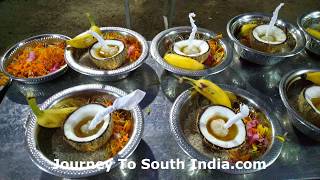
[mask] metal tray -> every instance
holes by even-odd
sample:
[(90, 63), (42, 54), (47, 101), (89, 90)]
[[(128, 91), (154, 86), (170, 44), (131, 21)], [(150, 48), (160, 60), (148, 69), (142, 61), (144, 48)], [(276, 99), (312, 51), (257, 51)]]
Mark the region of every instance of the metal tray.
[(6, 71), (6, 68), (9, 63), (13, 60), (13, 57), (17, 55), (20, 51), (29, 46), (32, 46), (37, 43), (42, 42), (40, 43), (47, 42), (45, 43), (61, 42), (70, 39), (70, 38), (64, 35), (58, 34), (41, 34), (43, 35), (39, 35), (31, 37), (22, 41), (21, 41), (13, 46), (7, 51), (5, 53), (1, 59), (0, 61), (1, 63), (1, 68), (4, 73), (12, 79), (21, 82), (28, 84), (37, 84), (52, 80), (58, 77), (63, 74), (67, 71), (67, 63), (58, 70), (52, 73), (46, 74), (48, 75), (32, 78), (18, 78), (12, 75)]
[[(219, 41), (220, 45), (224, 48), (225, 52), (224, 58), (222, 60), (219, 64), (213, 67), (207, 69), (196, 71), (192, 71), (178, 68), (167, 63), (163, 58), (164, 55), (168, 49), (165, 46), (165, 42), (169, 39), (177, 35), (185, 36), (191, 33), (191, 27), (187, 26), (183, 26), (181, 27), (177, 27), (168, 29), (161, 32), (153, 38), (150, 48), (150, 52), (154, 60), (155, 60), (165, 69), (176, 74), (188, 76), (206, 76), (218, 73), (224, 70), (232, 61), (233, 53), (232, 55), (233, 50), (232, 48), (226, 40), (227, 39), (220, 39)], [(201, 37), (201, 39), (209, 39), (214, 37), (217, 35), (213, 32), (202, 28), (198, 28), (197, 35)]]
[[(178, 145), (170, 130), (170, 112), (174, 99), (190, 87), (178, 83), (171, 73), (165, 70), (149, 56), (145, 63), (125, 79), (107, 83), (128, 92), (138, 88), (147, 92), (147, 96), (142, 104), (144, 117), (144, 128), (143, 137), (137, 148), (127, 160), (137, 162), (137, 167), (132, 170), (128, 169), (114, 168), (108, 173), (103, 173), (87, 179), (195, 179), (269, 179), (275, 176), (279, 179), (289, 179), (314, 178), (319, 179), (320, 166), (317, 160), (320, 156), (320, 144), (304, 135), (293, 126), (279, 94), (279, 82), (286, 73), (299, 68), (311, 69), (320, 66), (320, 62), (317, 57), (313, 57), (303, 52), (287, 61), (283, 61), (275, 66), (258, 66), (243, 60), (234, 52), (233, 61), (227, 69), (219, 73), (206, 78), (218, 84), (226, 84), (246, 90), (258, 97), (272, 110), (271, 115), (276, 117), (279, 121), (281, 128), (288, 133), (280, 155), (273, 164), (264, 170), (248, 174), (232, 175), (215, 170), (192, 170), (189, 156)], [(0, 106), (0, 140), (2, 144), (0, 148), (0, 168), (4, 169), (1, 175), (4, 179), (39, 179), (46, 179), (51, 180), (62, 179), (39, 169), (30, 159), (23, 143), (25, 135), (23, 125), (29, 112), (29, 108), (26, 104), (24, 99), (19, 92), (20, 83), (13, 82)], [(28, 85), (45, 93), (37, 100), (42, 102), (54, 94), (75, 85), (97, 83), (94, 79), (73, 71), (69, 71), (57, 80), (38, 85)], [(141, 169), (141, 160), (146, 158), (155, 161), (166, 161), (177, 158), (185, 162), (186, 168), (170, 170), (164, 169)]]
[[(67, 46), (65, 53), (65, 57), (68, 65), (73, 69), (78, 72), (82, 74), (90, 76), (99, 81), (113, 81), (125, 78), (129, 73), (137, 68), (142, 65), (142, 64), (148, 56), (149, 50), (147, 42), (143, 36), (138, 33), (128, 29), (119, 27), (102, 27), (100, 28), (103, 33), (110, 32), (118, 32), (123, 35), (130, 35), (136, 38), (140, 42), (142, 49), (142, 53), (140, 57), (134, 62), (130, 64), (124, 65), (117, 69), (113, 70), (106, 70), (100, 69), (93, 63), (89, 57), (88, 49), (80, 49), (72, 48), (71, 46)], [(86, 31), (81, 34), (87, 33)]]
[(233, 18), (228, 22), (227, 27), (227, 31), (229, 38), (233, 41), (234, 47), (236, 51), (243, 59), (256, 64), (263, 65), (273, 65), (278, 63), (284, 60), (289, 57), (292, 57), (296, 55), (304, 49), (306, 42), (303, 32), (301, 31), (293, 25), (284, 21), (280, 19), (276, 20), (276, 25), (283, 29), (287, 29), (291, 34), (295, 40), (296, 44), (294, 48), (290, 51), (285, 53), (273, 54), (267, 53), (250, 48), (242, 44), (235, 36), (236, 30), (244, 24), (253, 20), (260, 20), (264, 22), (269, 22), (272, 16), (267, 14), (261, 13), (246, 13), (237, 16)]
[[(216, 157), (210, 158), (206, 155), (202, 153), (193, 146), (190, 143), (185, 132), (182, 127), (182, 126), (186, 124), (182, 121), (186, 121), (186, 114), (191, 111), (187, 106), (190, 102), (192, 91), (190, 90), (186, 90), (177, 98), (172, 107), (170, 115), (170, 126), (172, 133), (178, 144), (188, 155), (200, 161), (205, 161), (207, 162), (212, 161), (212, 158), (218, 158)], [(270, 122), (272, 130), (272, 141), (270, 146), (266, 152), (257, 160), (266, 162), (266, 167), (270, 166), (277, 158), (280, 154), (282, 147), (282, 142), (274, 138), (277, 135), (283, 135), (279, 122), (275, 117), (271, 115), (271, 111), (267, 105), (257, 97), (250, 93), (244, 90), (232, 86), (224, 85), (219, 85), (223, 89), (232, 92), (236, 95), (242, 98), (249, 107), (253, 107), (258, 110), (265, 114), (267, 118)], [(225, 170), (222, 169), (218, 171), (234, 174), (240, 174), (251, 173), (259, 170), (257, 169), (231, 169)]]
[(297, 18), (297, 23), (300, 29), (303, 31), (306, 38), (306, 48), (313, 53), (320, 55), (320, 40), (312, 36), (306, 31), (306, 27), (307, 27), (312, 23), (320, 23), (320, 11), (312, 11), (314, 12), (309, 12), (304, 14)]
[(297, 70), (290, 72), (283, 77), (280, 83), (279, 88), (279, 92), (282, 100), (285, 106), (290, 117), (290, 119), (292, 123), (297, 129), (311, 138), (320, 141), (320, 128), (311, 123), (303, 118), (294, 106), (293, 102), (296, 102), (292, 98), (293, 95), (289, 95), (289, 90), (290, 90), (295, 93), (297, 93), (295, 97), (301, 92), (304, 87), (299, 86), (297, 85), (293, 86), (293, 84), (302, 84), (298, 82), (301, 81), (301, 75), (311, 72), (319, 72), (320, 70), (320, 69), (299, 69), (301, 70)]
[[(56, 129), (49, 129), (40, 127), (36, 122), (36, 118), (31, 112), (26, 120), (25, 129), (25, 144), (27, 148), (27, 151), (32, 161), (41, 169), (49, 173), (57, 176), (73, 178), (85, 177), (94, 175), (105, 172), (106, 169), (97, 168), (97, 164), (93, 166), (79, 168), (75, 168), (63, 166), (57, 166), (53, 160), (55, 156), (51, 151), (55, 136), (51, 134), (51, 131), (56, 131)], [(115, 87), (98, 84), (88, 84), (86, 85), (80, 85), (62, 91), (54, 95), (45, 101), (40, 107), (42, 109), (50, 108), (51, 106), (65, 98), (70, 97), (75, 95), (80, 96), (87, 93), (102, 93), (110, 95), (115, 98), (126, 95), (125, 92)], [(139, 106), (136, 106), (132, 111), (134, 122), (134, 128), (131, 137), (125, 147), (115, 156), (106, 160), (98, 159), (104, 163), (112, 163), (111, 169), (117, 166), (119, 163), (118, 159), (128, 158), (137, 147), (141, 139), (144, 125), (142, 112)], [(59, 153), (66, 154), (63, 156), (72, 156), (72, 154), (65, 145), (62, 149), (64, 150)], [(87, 155), (78, 151), (79, 158), (83, 158)], [(41, 131), (46, 131), (43, 136), (39, 134)], [(60, 144), (55, 144), (55, 146), (62, 145)], [(47, 131), (49, 131), (49, 135), (47, 135)]]

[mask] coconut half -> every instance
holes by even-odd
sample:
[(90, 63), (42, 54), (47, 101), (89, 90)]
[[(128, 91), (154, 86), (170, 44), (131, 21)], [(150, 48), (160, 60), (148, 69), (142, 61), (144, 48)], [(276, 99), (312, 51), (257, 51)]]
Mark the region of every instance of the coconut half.
[(104, 59), (108, 58), (112, 58), (116, 56), (121, 53), (124, 49), (125, 47), (123, 42), (116, 40), (105, 40), (105, 44), (109, 47), (107, 48), (102, 47), (100, 43), (98, 42), (94, 44), (90, 50), (91, 54), (97, 59), (103, 60)]
[(297, 101), (298, 109), (300, 112), (303, 118), (316, 126), (320, 128), (320, 113), (318, 109), (316, 107), (314, 103), (313, 105), (312, 99), (315, 98), (320, 98), (320, 86), (310, 86), (310, 87), (303, 89), (299, 95)]
[(90, 48), (89, 53), (91, 59), (99, 68), (110, 70), (115, 69), (121, 66), (125, 61), (126, 54), (124, 42), (117, 40), (105, 40), (105, 44), (107, 45), (107, 48), (103, 47), (99, 42), (96, 43)]
[(177, 54), (182, 56), (186, 56), (196, 60), (200, 62), (204, 62), (208, 57), (210, 52), (210, 48), (208, 43), (206, 41), (202, 40), (183, 40), (175, 43), (174, 42), (173, 51)]
[(267, 31), (269, 27), (269, 25), (265, 24), (264, 25), (260, 25), (254, 28), (252, 32), (253, 36), (257, 41), (268, 44), (274, 45), (278, 45), (283, 43), (286, 41), (287, 37), (284, 31), (278, 27), (276, 26), (272, 26), (268, 36), (266, 36)]
[(228, 129), (225, 129), (223, 126), (228, 119), (232, 118), (235, 114), (232, 110), (226, 107), (222, 106), (211, 106), (206, 108), (200, 117), (198, 125), (201, 133), (205, 139), (208, 144), (209, 142), (211, 146), (226, 149), (236, 148), (244, 143), (246, 138), (246, 130), (245, 125), (242, 120), (239, 120)]
[(312, 99), (315, 98), (320, 98), (320, 86), (312, 86), (308, 88), (307, 88), (304, 93), (304, 96), (309, 105), (311, 106), (314, 111), (320, 115), (320, 111), (316, 108), (315, 104), (313, 104)]
[[(104, 106), (96, 104), (90, 104), (83, 106), (78, 109), (69, 116), (69, 117), (65, 122), (63, 128), (66, 141), (72, 146), (78, 150), (83, 151), (94, 151), (104, 145), (108, 141), (112, 134), (113, 124), (110, 115), (105, 116), (103, 122), (99, 125), (91, 132), (85, 131), (88, 129), (84, 126), (88, 126), (90, 122), (97, 113), (104, 109)], [(83, 135), (79, 136), (79, 133)]]

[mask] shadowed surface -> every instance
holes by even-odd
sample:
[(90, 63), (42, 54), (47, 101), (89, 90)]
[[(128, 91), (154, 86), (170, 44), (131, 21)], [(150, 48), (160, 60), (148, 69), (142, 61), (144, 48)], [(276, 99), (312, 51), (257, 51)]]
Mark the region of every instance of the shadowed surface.
[[(235, 54), (233, 64), (224, 71), (208, 78), (217, 83), (234, 85), (247, 90), (264, 100), (274, 109), (274, 114), (278, 119), (284, 130), (288, 132), (288, 141), (284, 144), (282, 152), (276, 162), (267, 169), (259, 172), (245, 175), (231, 175), (212, 170), (190, 170), (190, 158), (179, 147), (170, 133), (169, 118), (170, 109), (173, 101), (187, 86), (178, 85), (172, 74), (165, 71), (151, 58), (128, 78), (120, 81), (106, 84), (115, 86), (129, 92), (136, 88), (140, 88), (148, 92), (148, 97), (140, 104), (144, 107), (145, 123), (143, 138), (137, 149), (129, 159), (137, 162), (137, 170), (132, 170), (116, 168), (109, 173), (91, 177), (86, 179), (225, 179), (270, 179), (275, 176), (280, 179), (319, 178), (320, 174), (319, 155), (320, 144), (308, 138), (292, 126), (283, 104), (278, 93), (278, 84), (281, 78), (288, 72), (294, 69), (303, 68), (320, 67), (319, 57), (313, 57), (304, 52), (273, 67), (263, 67), (244, 62)], [(44, 33), (59, 33), (74, 37), (90, 27), (83, 12), (91, 12), (99, 26), (117, 26), (126, 27), (124, 1), (98, 0), (87, 1), (83, 0), (49, 0), (45, 1), (37, 0), (0, 0), (0, 55), (13, 44), (28, 37)], [(187, 15), (191, 10), (197, 14), (196, 22), (199, 26), (226, 35), (226, 25), (229, 20), (236, 15), (248, 12), (260, 12), (271, 13), (276, 6), (282, 1), (271, 0), (267, 1), (255, 0), (199, 0), (195, 1), (185, 0), (168, 1), (164, 0), (155, 1), (151, 0), (130, 0), (132, 29), (140, 33), (150, 41), (159, 32), (164, 29), (162, 16), (168, 16), (170, 27), (185, 25), (190, 25)], [(14, 82), (0, 106), (0, 179), (63, 179), (48, 174), (42, 171), (33, 164), (25, 150), (23, 125), (29, 109), (18, 89), (22, 84)], [(70, 69), (66, 75), (46, 84), (26, 87), (35, 89), (42, 96), (38, 101), (43, 101), (53, 94), (66, 88), (85, 83), (100, 83), (88, 77), (75, 72)], [(279, 17), (294, 24), (298, 16), (307, 11), (320, 9), (319, 0), (286, 0), (286, 4), (280, 12)], [(186, 168), (182, 170), (141, 170), (139, 162), (146, 157), (152, 160), (162, 161), (179, 158), (186, 161)]]
[[(2, 0), (0, 3), (0, 38), (0, 53), (15, 43), (31, 36), (46, 33), (60, 33), (71, 37), (80, 33), (89, 28), (89, 24), (84, 14), (86, 12), (90, 12), (93, 16), (99, 26), (117, 26), (126, 27), (125, 16), (124, 0), (113, 1), (109, 0), (93, 0), (89, 1), (85, 0), (49, 0), (45, 1), (39, 0)], [(279, 17), (292, 23), (296, 23), (296, 18), (304, 12), (319, 9), (320, 5), (317, 0), (306, 0), (302, 1), (298, 0), (283, 1), (273, 0), (264, 1), (260, 0), (228, 0), (224, 1), (214, 0), (198, 0), (194, 1), (190, 0), (130, 0), (131, 22), (132, 29), (142, 34), (147, 40), (151, 40), (155, 35), (164, 29), (163, 16), (167, 16), (169, 21), (169, 27), (189, 25), (189, 21), (187, 17), (188, 13), (192, 11), (196, 13), (196, 24), (200, 27), (206, 28), (215, 32), (222, 32), (226, 37), (226, 23), (233, 17), (239, 14), (249, 12), (263, 12), (271, 14), (275, 7), (281, 2), (286, 3), (280, 12)]]

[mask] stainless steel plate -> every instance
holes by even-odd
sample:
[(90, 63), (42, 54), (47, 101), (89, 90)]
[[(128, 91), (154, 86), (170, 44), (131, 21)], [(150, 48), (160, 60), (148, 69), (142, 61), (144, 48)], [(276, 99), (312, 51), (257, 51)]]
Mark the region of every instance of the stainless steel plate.
[(312, 11), (314, 12), (309, 12), (302, 15), (297, 19), (297, 23), (300, 29), (303, 31), (306, 38), (307, 43), (306, 46), (307, 49), (316, 54), (320, 55), (320, 40), (315, 38), (307, 32), (306, 33), (306, 28), (312, 24), (313, 23), (320, 23), (320, 11)]
[(309, 85), (302, 81), (306, 81), (301, 79), (301, 75), (311, 72), (320, 72), (320, 69), (302, 69), (298, 70), (295, 70), (286, 74), (282, 79), (279, 86), (279, 90), (282, 101), (284, 104), (287, 110), (289, 116), (292, 123), (297, 129), (311, 138), (315, 140), (320, 141), (320, 128), (316, 126), (310, 122), (304, 119), (301, 115), (296, 109), (294, 105), (297, 99), (293, 98), (298, 96), (305, 86)]
[[(223, 58), (221, 63), (213, 67), (203, 70), (196, 71), (192, 71), (178, 68), (167, 63), (163, 58), (164, 55), (168, 49), (165, 45), (166, 41), (178, 35), (181, 36), (185, 36), (191, 33), (191, 27), (187, 26), (183, 26), (181, 27), (177, 27), (168, 29), (161, 32), (153, 39), (151, 43), (150, 52), (152, 56), (161, 66), (167, 70), (176, 74), (188, 76), (206, 76), (218, 73), (224, 70), (232, 61), (233, 54), (232, 53), (232, 49), (228, 42), (224, 39), (219, 40), (220, 45), (224, 48), (225, 52), (224, 58)], [(212, 38), (217, 35), (211, 31), (202, 28), (198, 28), (197, 35), (202, 39), (208, 39)]]
[[(90, 76), (98, 80), (103, 81), (111, 81), (118, 80), (124, 78), (132, 71), (139, 67), (144, 61), (148, 55), (148, 46), (147, 42), (143, 36), (138, 33), (128, 29), (119, 27), (102, 27), (100, 28), (103, 33), (110, 32), (118, 32), (123, 35), (130, 35), (136, 38), (140, 42), (142, 49), (142, 53), (140, 57), (134, 62), (123, 66), (117, 69), (113, 70), (107, 70), (99, 69), (91, 60), (89, 56), (88, 49), (80, 49), (72, 48), (71, 46), (67, 46), (65, 53), (65, 57), (68, 65), (73, 69), (78, 72), (82, 74)], [(86, 31), (81, 34), (87, 33)]]
[[(41, 169), (51, 174), (58, 176), (71, 178), (86, 177), (105, 172), (107, 169), (100, 169), (95, 165), (90, 167), (74, 168), (63, 166), (59, 166), (57, 167), (53, 159), (56, 155), (51, 152), (52, 146), (59, 146), (64, 142), (54, 144), (55, 139), (53, 135), (50, 135), (51, 131), (55, 131), (55, 129), (49, 129), (40, 127), (37, 123), (34, 114), (30, 113), (26, 121), (25, 128), (26, 130), (25, 139), (27, 151), (32, 161)], [(80, 85), (62, 91), (52, 96), (41, 105), (41, 109), (45, 109), (49, 108), (58, 102), (68, 97), (75, 96), (81, 96), (82, 94), (93, 93), (101, 93), (110, 95), (115, 98), (126, 95), (125, 92), (115, 87), (98, 84), (88, 84), (86, 85)], [(106, 160), (98, 159), (106, 163), (112, 163), (112, 169), (119, 164), (118, 159), (124, 159), (129, 157), (137, 147), (141, 139), (143, 131), (143, 116), (140, 108), (137, 106), (130, 112), (133, 114), (134, 124), (134, 128), (131, 137), (125, 147), (114, 157)], [(72, 154), (66, 145), (62, 149), (61, 153), (66, 157), (72, 156)], [(80, 157), (85, 157), (88, 155), (86, 154)], [(41, 131), (46, 131), (46, 133), (41, 133)], [(64, 159), (60, 159), (61, 162)]]
[[(0, 87), (0, 105), (2, 101), (6, 94), (6, 93), (8, 90), (11, 84), (12, 80), (12, 79), (9, 78), (5, 85), (1, 86)], [(0, 73), (2, 73), (1, 70)]]
[[(198, 150), (198, 148), (191, 145), (183, 129), (183, 125), (185, 125), (186, 118), (183, 117), (188, 116), (191, 111), (188, 107), (190, 106), (191, 100), (191, 90), (186, 90), (177, 98), (172, 107), (170, 115), (170, 127), (173, 134), (179, 146), (191, 157), (196, 159), (200, 161), (212, 161), (212, 158), (218, 158), (214, 157), (210, 158), (206, 155)], [(282, 130), (278, 121), (274, 116), (270, 113), (271, 111), (265, 103), (258, 98), (252, 94), (244, 90), (237, 88), (233, 86), (225, 85), (219, 85), (222, 89), (232, 92), (243, 99), (245, 103), (249, 106), (259, 110), (266, 115), (267, 118), (270, 122), (272, 129), (272, 141), (269, 148), (264, 155), (260, 157), (257, 161), (265, 161), (267, 167), (269, 166), (276, 160), (280, 153), (282, 148), (282, 143), (274, 138), (276, 137), (274, 136), (282, 134)], [(219, 170), (226, 173), (237, 174), (243, 174), (258, 171), (258, 169), (233, 169), (223, 170)], [(186, 128), (190, 128), (188, 125)]]
[(12, 61), (14, 56), (15, 56), (22, 50), (27, 47), (33, 46), (34, 45), (39, 42), (44, 43), (48, 43), (61, 42), (70, 39), (70, 38), (64, 35), (56, 34), (43, 34), (41, 35), (35, 36), (21, 41), (13, 46), (7, 51), (5, 53), (1, 59), (1, 68), (4, 73), (12, 79), (18, 81), (29, 84), (36, 84), (45, 82), (53, 79), (61, 75), (66, 72), (67, 68), (67, 64), (66, 64), (56, 71), (47, 75), (33, 78), (18, 78), (12, 75), (6, 71), (6, 68), (11, 61)]
[(301, 31), (293, 25), (284, 21), (280, 19), (277, 20), (276, 23), (277, 26), (283, 29), (287, 29), (290, 34), (292, 35), (296, 42), (294, 49), (288, 52), (276, 54), (272, 54), (256, 50), (248, 47), (244, 45), (236, 38), (235, 33), (242, 25), (249, 22), (253, 20), (260, 20), (264, 22), (270, 22), (271, 16), (267, 14), (259, 13), (245, 13), (247, 14), (242, 14), (235, 17), (230, 20), (227, 25), (227, 31), (229, 38), (233, 41), (236, 52), (245, 60), (249, 61), (256, 64), (265, 65), (272, 65), (276, 64), (280, 62), (286, 58), (291, 57), (297, 54), (303, 50), (305, 46), (306, 42), (305, 38), (302, 31)]

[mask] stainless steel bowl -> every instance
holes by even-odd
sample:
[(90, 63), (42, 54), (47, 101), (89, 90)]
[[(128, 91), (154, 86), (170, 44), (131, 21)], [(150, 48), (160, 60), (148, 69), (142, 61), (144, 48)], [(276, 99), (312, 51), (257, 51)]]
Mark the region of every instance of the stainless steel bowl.
[[(54, 175), (63, 177), (72, 178), (86, 177), (106, 172), (106, 169), (99, 169), (96, 165), (92, 167), (86, 167), (74, 169), (65, 166), (61, 167), (62, 166), (57, 167), (55, 162), (51, 159), (56, 156), (47, 152), (51, 145), (50, 144), (53, 139), (47, 137), (43, 138), (38, 138), (38, 133), (42, 130), (46, 131), (50, 131), (51, 129), (48, 130), (39, 126), (33, 113), (30, 113), (27, 119), (25, 124), (26, 134), (25, 138), (26, 148), (29, 155), (32, 161), (42, 170)], [(98, 84), (88, 84), (86, 85), (81, 85), (70, 88), (62, 91), (54, 95), (48, 99), (41, 105), (40, 109), (45, 109), (49, 108), (58, 102), (65, 98), (77, 95), (81, 95), (85, 93), (103, 93), (108, 94), (114, 97), (114, 98), (126, 95), (125, 92), (115, 87)], [(117, 155), (112, 158), (103, 161), (103, 163), (112, 163), (112, 168), (116, 167), (119, 163), (118, 159), (126, 159), (131, 155), (138, 145), (141, 139), (144, 125), (142, 112), (138, 105), (132, 111), (134, 122), (134, 128), (131, 137), (126, 145)], [(50, 146), (45, 148), (45, 151), (41, 150), (41, 144), (50, 142), (49, 145), (43, 145)], [(63, 148), (65, 153), (70, 153), (67, 149)]]
[[(198, 160), (199, 161), (205, 161), (207, 162), (212, 161), (212, 158), (217, 158), (215, 157), (210, 158), (206, 155), (197, 150), (195, 147), (190, 144), (183, 130), (182, 125), (185, 120), (184, 116), (189, 116), (190, 110), (187, 106), (190, 106), (190, 100), (192, 96), (192, 90), (186, 90), (177, 98), (172, 107), (170, 115), (170, 125), (171, 131), (176, 140), (178, 144), (189, 156)], [(232, 92), (238, 96), (240, 96), (249, 107), (253, 107), (259, 110), (264, 113), (269, 120), (272, 128), (272, 140), (271, 144), (269, 148), (262, 157), (256, 160), (259, 161), (265, 161), (267, 167), (271, 165), (277, 158), (280, 154), (282, 147), (282, 143), (278, 140), (276, 140), (274, 136), (282, 134), (282, 130), (278, 121), (272, 114), (271, 111), (266, 104), (257, 97), (250, 93), (244, 90), (237, 88), (233, 86), (225, 85), (219, 85), (222, 89)], [(243, 174), (258, 171), (258, 169), (237, 169), (235, 168), (226, 170), (220, 169), (219, 171), (232, 174)]]
[[(121, 66), (121, 67), (114, 70), (104, 70), (97, 67), (91, 60), (87, 49), (80, 49), (72, 48), (71, 46), (67, 46), (65, 53), (66, 60), (68, 65), (73, 69), (78, 72), (82, 74), (90, 76), (100, 81), (113, 81), (125, 78), (130, 72), (138, 68), (144, 61), (147, 57), (149, 52), (148, 50), (148, 46), (147, 42), (143, 36), (138, 33), (128, 29), (119, 27), (102, 27), (100, 28), (103, 33), (110, 32), (118, 32), (123, 35), (130, 35), (136, 38), (140, 42), (142, 49), (142, 53), (140, 57), (134, 62), (130, 64)], [(81, 33), (83, 34), (87, 32)]]
[(320, 23), (320, 11), (312, 11), (314, 12), (309, 12), (304, 14), (297, 19), (297, 23), (300, 29), (303, 31), (306, 38), (306, 48), (313, 53), (320, 55), (320, 40), (312, 36), (307, 32), (306, 33), (306, 28), (312, 24), (310, 23)]
[[(219, 40), (219, 42), (225, 50), (225, 56), (219, 64), (214, 67), (203, 70), (195, 71), (187, 70), (175, 67), (167, 63), (163, 58), (164, 55), (168, 49), (166, 46), (166, 42), (170, 39), (178, 35), (183, 36), (188, 36), (191, 32), (192, 27), (186, 27), (177, 27), (168, 29), (161, 32), (155, 36), (151, 43), (150, 52), (153, 58), (165, 69), (173, 73), (181, 75), (190, 76), (205, 76), (218, 73), (224, 70), (232, 61), (233, 56), (231, 47), (228, 42), (224, 39)], [(203, 39), (208, 39), (212, 38), (217, 35), (211, 31), (202, 28), (198, 28), (197, 34)]]
[(289, 52), (284, 53), (274, 54), (267, 53), (250, 48), (244, 45), (237, 39), (235, 34), (238, 29), (244, 24), (249, 22), (253, 20), (260, 20), (264, 22), (270, 22), (271, 16), (266, 14), (258, 13), (245, 13), (247, 14), (242, 14), (235, 17), (230, 20), (227, 25), (227, 31), (229, 38), (233, 41), (235, 50), (239, 54), (242, 59), (249, 61), (256, 64), (265, 65), (273, 65), (285, 60), (285, 58), (291, 57), (297, 54), (304, 49), (306, 42), (302, 31), (297, 28), (291, 24), (279, 19), (276, 21), (276, 25), (281, 28), (286, 29), (291, 33), (296, 42), (296, 44), (293, 50)]
[(320, 69), (302, 69), (300, 70), (295, 70), (285, 75), (282, 79), (279, 86), (279, 90), (282, 101), (284, 104), (286, 108), (291, 121), (294, 126), (300, 131), (309, 137), (315, 140), (320, 141), (320, 128), (314, 125), (308, 121), (303, 118), (296, 110), (293, 103), (295, 102), (295, 100), (290, 98), (289, 94), (299, 94), (302, 90), (305, 87), (296, 86), (292, 87), (293, 84), (301, 80), (301, 76), (304, 74), (311, 72), (320, 72)]
[(39, 42), (44, 43), (51, 43), (64, 41), (70, 39), (70, 38), (64, 35), (56, 34), (44, 34), (40, 35), (37, 35), (21, 41), (13, 46), (7, 51), (5, 53), (1, 59), (0, 61), (1, 63), (1, 68), (4, 73), (12, 79), (18, 81), (28, 84), (37, 84), (45, 82), (56, 78), (66, 72), (67, 68), (67, 64), (66, 64), (56, 71), (47, 75), (33, 78), (18, 78), (12, 75), (6, 71), (6, 68), (16, 55), (21, 52), (24, 48), (32, 46)]

